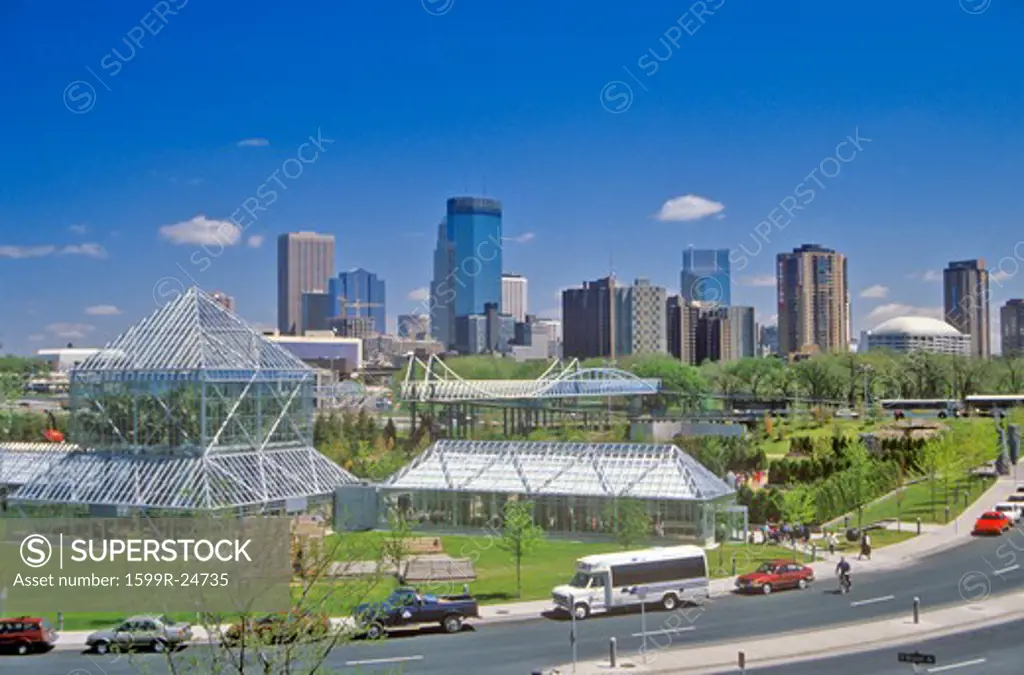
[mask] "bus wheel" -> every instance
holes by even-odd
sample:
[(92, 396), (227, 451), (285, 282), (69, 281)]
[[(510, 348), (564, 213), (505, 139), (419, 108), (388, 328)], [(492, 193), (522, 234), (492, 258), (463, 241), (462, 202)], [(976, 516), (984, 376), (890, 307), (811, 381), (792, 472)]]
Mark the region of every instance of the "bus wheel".
[(679, 603), (678, 599), (675, 594), (669, 593), (664, 596), (662, 600), (662, 604), (663, 608), (667, 611), (673, 611), (677, 607)]

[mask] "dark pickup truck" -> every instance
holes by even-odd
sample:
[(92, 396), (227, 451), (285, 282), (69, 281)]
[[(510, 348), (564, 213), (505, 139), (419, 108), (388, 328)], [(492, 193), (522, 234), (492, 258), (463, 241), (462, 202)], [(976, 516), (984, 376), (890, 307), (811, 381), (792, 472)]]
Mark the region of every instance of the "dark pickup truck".
[(398, 588), (384, 602), (363, 604), (356, 607), (355, 618), (361, 631), (368, 639), (376, 639), (386, 635), (387, 629), (398, 627), (410, 627), (437, 622), (447, 633), (456, 633), (461, 631), (464, 619), (479, 616), (478, 604), (470, 595), (446, 596), (419, 595), (414, 588)]

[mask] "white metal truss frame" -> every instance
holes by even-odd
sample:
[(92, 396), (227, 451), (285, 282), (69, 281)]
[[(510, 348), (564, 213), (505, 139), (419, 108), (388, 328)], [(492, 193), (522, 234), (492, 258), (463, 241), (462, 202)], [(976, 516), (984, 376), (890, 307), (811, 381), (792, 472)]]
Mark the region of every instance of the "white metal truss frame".
[[(111, 383), (150, 383), (155, 393), (167, 383), (188, 383), (202, 392), (191, 404), (203, 408), (209, 400), (225, 403), (226, 417), (213, 422), (217, 429), (204, 447), (184, 448), (149, 447), (137, 444), (127, 448), (87, 448), (69, 445), (31, 452), (0, 443), (0, 484), (16, 488), (10, 496), (11, 503), (100, 505), (147, 509), (214, 510), (261, 506), (299, 498), (315, 498), (331, 493), (337, 487), (359, 481), (311, 446), (311, 429), (303, 429), (294, 417), (296, 408), (310, 402), (315, 371), (285, 349), (274, 344), (200, 290), (193, 288), (121, 335), (71, 374), (72, 399), (98, 411), (114, 429), (114, 433), (127, 445), (125, 434), (92, 391), (92, 385)], [(244, 399), (269, 393), (278, 409), (267, 432), (247, 427), (239, 412)], [(238, 427), (244, 439), (241, 443), (221, 444), (225, 430)], [(281, 425), (291, 427), (290, 440), (271, 442)], [(221, 390), (224, 385), (244, 385), (239, 392)]]
[(614, 443), (593, 444), (570, 442), (555, 443), (520, 441), (467, 441), (446, 439), (436, 442), (404, 468), (388, 479), (381, 487), (390, 491), (440, 491), (470, 493), (507, 493), (531, 495), (563, 495), (698, 501), (711, 501), (734, 493), (733, 488), (674, 445)]
[(652, 395), (661, 392), (661, 379), (641, 378), (627, 371), (611, 367), (582, 368), (576, 359), (566, 364), (557, 359), (537, 380), (468, 380), (459, 376), (436, 355), (431, 355), (426, 362), (415, 356), (410, 356), (407, 372), (401, 387), (402, 401), (449, 403), (494, 400), (524, 400), (593, 397)]
[[(311, 448), (286, 448), (272, 450), (216, 454), (205, 457), (191, 456), (126, 456), (122, 454), (81, 451), (64, 453), (31, 480), (14, 491), (10, 498), (13, 504), (83, 504), (170, 510), (220, 510), (279, 502), (330, 493), (338, 486), (358, 483), (358, 479)], [(0, 449), (0, 468), (9, 454)]]

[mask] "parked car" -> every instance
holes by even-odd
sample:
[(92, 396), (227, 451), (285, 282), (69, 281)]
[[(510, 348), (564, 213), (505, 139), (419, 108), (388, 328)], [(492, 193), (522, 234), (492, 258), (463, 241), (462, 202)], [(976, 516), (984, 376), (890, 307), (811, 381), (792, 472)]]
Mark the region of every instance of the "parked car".
[(301, 612), (270, 614), (259, 618), (237, 623), (228, 628), (223, 635), (223, 643), (227, 646), (234, 646), (243, 642), (243, 635), (246, 642), (256, 642), (264, 644), (279, 644), (296, 642), (304, 638), (317, 639), (326, 636), (330, 629), (330, 619), (325, 615), (307, 611)]
[(88, 636), (86, 644), (89, 649), (98, 654), (104, 654), (113, 650), (120, 651), (128, 651), (141, 648), (148, 648), (155, 652), (162, 652), (168, 649), (176, 649), (191, 639), (193, 635), (190, 624), (176, 622), (167, 616), (153, 615), (131, 616), (115, 628), (96, 632)]
[(479, 616), (478, 602), (469, 595), (447, 596), (420, 595), (416, 589), (408, 588), (398, 588), (385, 601), (378, 603), (368, 603), (360, 605), (356, 608), (355, 617), (361, 633), (371, 640), (385, 636), (388, 628), (399, 627), (409, 627), (432, 623), (437, 623), (448, 633), (456, 633), (461, 631), (464, 619)]
[(993, 510), (1005, 514), (1011, 521), (1013, 524), (1019, 522), (1024, 514), (1024, 503), (1016, 502), (1001, 502), (994, 505)]
[(1024, 493), (1019, 492), (1010, 495), (1007, 497), (1006, 502), (1015, 504), (1019, 505), (1024, 510)]
[(753, 572), (739, 576), (736, 581), (736, 591), (743, 593), (759, 593), (767, 595), (776, 590), (788, 588), (807, 588), (814, 580), (814, 574), (812, 569), (804, 565), (788, 560), (776, 560), (763, 563), (758, 569)]
[(977, 535), (1000, 535), (1007, 530), (1011, 528), (1012, 524), (1009, 518), (1004, 514), (998, 511), (989, 511), (982, 514), (978, 519), (975, 524), (972, 534)]
[(58, 639), (58, 635), (48, 620), (41, 618), (24, 616), (15, 618), (0, 618), (0, 650), (13, 652), (19, 655), (26, 655), (34, 651), (45, 651), (53, 647)]

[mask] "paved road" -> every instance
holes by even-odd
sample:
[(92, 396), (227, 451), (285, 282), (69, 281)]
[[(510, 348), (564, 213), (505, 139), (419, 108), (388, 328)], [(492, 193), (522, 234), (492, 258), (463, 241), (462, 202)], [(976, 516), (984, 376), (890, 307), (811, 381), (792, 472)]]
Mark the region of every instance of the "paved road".
[[(1017, 532), (1000, 538), (972, 540), (901, 569), (873, 574), (867, 564), (861, 572), (854, 561), (854, 591), (846, 597), (835, 594), (832, 579), (823, 580), (807, 591), (780, 592), (766, 597), (727, 597), (714, 600), (701, 608), (686, 608), (670, 614), (656, 611), (647, 613), (647, 628), (652, 649), (677, 647), (689, 644), (729, 641), (744, 637), (810, 629), (910, 613), (913, 596), (920, 596), (924, 608), (963, 602), (962, 593), (973, 601), (988, 587), (993, 594), (1024, 588), (1024, 553), (1020, 567), (996, 574), (1013, 566), (1008, 537), (1024, 552), (1024, 536)], [(366, 674), (394, 672), (395, 663), (403, 665), (403, 672), (427, 675), (447, 675), (469, 671), (499, 675), (522, 675), (537, 667), (563, 663), (571, 659), (568, 619), (539, 619), (525, 622), (487, 625), (452, 636), (431, 632), (411, 637), (393, 637), (381, 643), (353, 643), (330, 655), (331, 667), (357, 673), (350, 663), (387, 660), (391, 663), (358, 663), (358, 672)], [(76, 652), (59, 652), (20, 659), (0, 658), (0, 672), (16, 672), (31, 675), (56, 673), (63, 675), (80, 668), (74, 675), (119, 675), (166, 672), (160, 656), (140, 655), (131, 660), (95, 659), (95, 664)], [(638, 612), (593, 618), (578, 624), (579, 659), (601, 659), (607, 652), (609, 637), (616, 636), (622, 654), (641, 648), (641, 617)], [(190, 648), (182, 654), (204, 659), (202, 648)], [(1004, 546), (999, 557), (997, 547)]]
[[(947, 673), (951, 675), (1019, 675), (1023, 669), (1024, 651), (1020, 644), (1024, 620), (902, 647), (805, 662), (800, 664), (788, 664), (774, 668), (748, 668), (747, 675), (820, 675), (824, 673), (839, 675), (910, 675), (913, 671), (912, 667), (897, 661), (897, 652), (914, 651), (937, 656), (935, 666), (920, 666), (918, 672), (925, 674)], [(736, 670), (724, 671), (722, 675), (735, 675)]]

